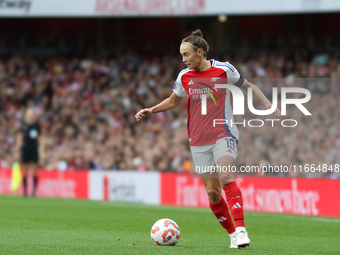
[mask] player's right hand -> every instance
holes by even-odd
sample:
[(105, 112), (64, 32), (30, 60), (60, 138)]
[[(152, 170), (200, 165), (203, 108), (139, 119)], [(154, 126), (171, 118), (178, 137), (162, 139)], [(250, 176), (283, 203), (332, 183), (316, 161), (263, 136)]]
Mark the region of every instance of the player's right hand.
[(152, 113), (150, 108), (146, 108), (141, 110), (135, 115), (136, 121), (142, 120), (140, 119), (150, 116)]

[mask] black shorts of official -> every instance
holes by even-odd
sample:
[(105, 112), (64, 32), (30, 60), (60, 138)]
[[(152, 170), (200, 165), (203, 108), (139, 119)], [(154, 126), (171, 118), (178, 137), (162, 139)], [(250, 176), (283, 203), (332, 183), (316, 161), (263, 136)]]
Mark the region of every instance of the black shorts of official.
[(22, 148), (21, 153), (21, 162), (24, 163), (38, 163), (39, 159), (38, 152), (38, 148), (36, 147), (24, 147), (26, 148)]

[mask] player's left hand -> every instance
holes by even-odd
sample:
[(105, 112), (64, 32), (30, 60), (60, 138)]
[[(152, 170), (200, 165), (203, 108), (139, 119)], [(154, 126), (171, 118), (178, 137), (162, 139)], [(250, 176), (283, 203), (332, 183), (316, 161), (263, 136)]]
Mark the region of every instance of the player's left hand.
[[(276, 111), (275, 109), (274, 113), (276, 116), (281, 116), (281, 112), (279, 108), (276, 108)], [(265, 106), (267, 110), (271, 108), (273, 106), (270, 104), (266, 105)]]
[(276, 107), (276, 111), (275, 109), (274, 113), (276, 116), (281, 116), (281, 112), (278, 107), (277, 109)]

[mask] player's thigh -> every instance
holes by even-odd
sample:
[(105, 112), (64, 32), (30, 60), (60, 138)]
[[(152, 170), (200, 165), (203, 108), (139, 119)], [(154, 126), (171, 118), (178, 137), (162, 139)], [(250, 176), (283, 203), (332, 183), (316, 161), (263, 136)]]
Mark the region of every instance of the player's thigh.
[(29, 168), (30, 156), (29, 150), (25, 148), (22, 148), (20, 154), (21, 152), (20, 159), (20, 167), (24, 176), (28, 175), (27, 174), (28, 168)]
[(22, 170), (22, 175), (25, 177), (27, 174), (29, 168), (29, 164), (27, 163), (21, 163), (20, 166), (21, 172)]
[(220, 172), (219, 170), (219, 174), (221, 181), (222, 186), (223, 186), (231, 182), (235, 181), (234, 177), (235, 165), (235, 160), (233, 157), (224, 155), (226, 156), (219, 157), (217, 164), (222, 167)]
[[(36, 169), (38, 168), (39, 157), (38, 148), (32, 148), (30, 156), (30, 160), (32, 167), (32, 169)], [(37, 170), (33, 170), (35, 171)]]
[(34, 176), (36, 176), (37, 175), (39, 166), (38, 163), (34, 162), (29, 165), (32, 167), (30, 167), (32, 171)]
[(20, 152), (20, 163), (22, 164), (26, 164), (30, 162), (30, 153), (29, 149), (25, 148), (22, 148)]
[(236, 170), (235, 164), (238, 153), (237, 148), (237, 143), (235, 139), (231, 137), (226, 137), (228, 138), (223, 138), (218, 140), (215, 144), (214, 149), (213, 147), (214, 158), (217, 165), (217, 169), (219, 170), (222, 185), (225, 185), (233, 181), (234, 181), (234, 173)]
[(212, 145), (203, 145), (199, 146), (191, 146), (190, 148), (194, 165), (195, 165), (195, 172), (201, 175), (204, 174), (211, 173), (215, 172), (215, 163), (213, 154), (212, 149)]

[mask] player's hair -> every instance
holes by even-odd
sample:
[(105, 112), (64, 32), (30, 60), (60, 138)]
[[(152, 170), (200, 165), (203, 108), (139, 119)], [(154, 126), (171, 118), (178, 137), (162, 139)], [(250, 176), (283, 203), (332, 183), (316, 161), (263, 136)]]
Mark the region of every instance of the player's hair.
[(209, 46), (205, 39), (203, 38), (203, 34), (201, 30), (200, 29), (196, 29), (198, 30), (193, 31), (190, 36), (187, 37), (182, 40), (182, 43), (186, 43), (190, 44), (195, 51), (199, 50), (197, 49), (202, 49), (203, 51), (204, 57), (206, 57), (206, 54), (209, 50)]

